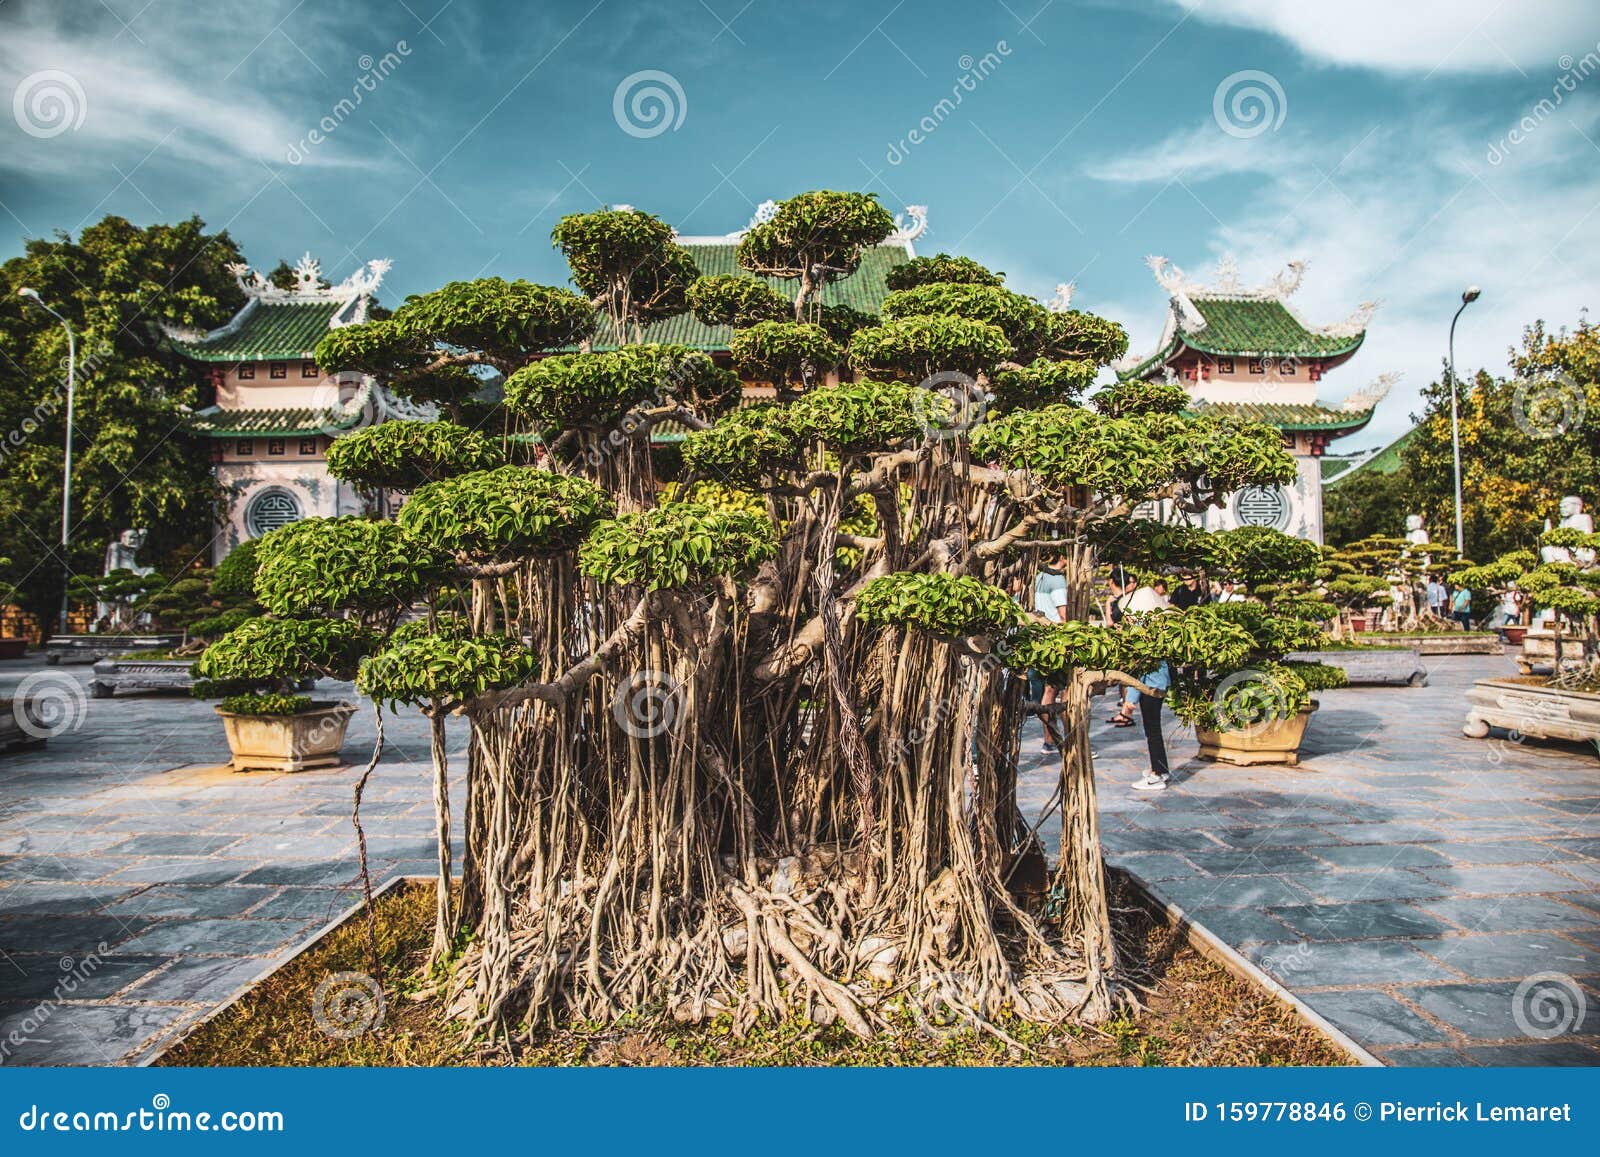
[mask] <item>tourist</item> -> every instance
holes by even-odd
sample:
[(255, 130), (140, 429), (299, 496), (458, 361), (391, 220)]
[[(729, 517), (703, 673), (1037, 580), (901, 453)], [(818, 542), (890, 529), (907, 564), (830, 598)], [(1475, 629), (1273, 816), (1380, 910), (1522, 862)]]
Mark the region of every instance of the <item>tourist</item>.
[(1171, 594), (1171, 605), (1179, 609), (1186, 609), (1201, 604), (1207, 600), (1207, 593), (1198, 574), (1192, 571), (1182, 574), (1180, 585)]
[[(1033, 607), (1035, 614), (1052, 623), (1065, 621), (1068, 601), (1068, 586), (1064, 572), (1067, 560), (1058, 556), (1053, 562), (1041, 564), (1035, 583)], [(1037, 681), (1040, 692), (1041, 717), (1045, 733), (1042, 749), (1047, 753), (1057, 752), (1062, 742), (1050, 709), (1059, 697), (1059, 689), (1041, 678)], [(1030, 694), (1034, 685), (1030, 679)]]
[[(1158, 580), (1153, 585), (1142, 585), (1129, 590), (1132, 584), (1125, 581), (1123, 585), (1124, 593), (1113, 602), (1113, 624), (1120, 626), (1128, 615), (1136, 615), (1169, 608), (1171, 604), (1164, 594), (1165, 583)], [(1132, 727), (1135, 708), (1140, 703), (1140, 692), (1135, 688), (1124, 687), (1121, 702), (1116, 712), (1108, 720), (1114, 727)]]
[(1457, 589), (1452, 597), (1450, 604), (1453, 618), (1459, 623), (1464, 631), (1470, 630), (1472, 618), (1471, 611), (1471, 589), (1464, 586)]
[(1443, 583), (1436, 577), (1430, 577), (1426, 586), (1426, 593), (1429, 610), (1432, 615), (1438, 618), (1443, 618), (1445, 614), (1445, 605), (1447, 597), (1447, 590)]
[(1168, 785), (1169, 767), (1162, 729), (1161, 710), (1166, 691), (1171, 687), (1171, 675), (1169, 665), (1164, 661), (1155, 670), (1139, 676), (1140, 681), (1152, 689), (1152, 693), (1146, 693), (1137, 688), (1127, 688), (1127, 695), (1137, 702), (1145, 735), (1150, 768), (1146, 775), (1131, 785), (1134, 790), (1147, 791), (1164, 790)]
[(1235, 581), (1225, 579), (1219, 585), (1214, 601), (1218, 603), (1244, 602), (1244, 597), (1237, 589)]

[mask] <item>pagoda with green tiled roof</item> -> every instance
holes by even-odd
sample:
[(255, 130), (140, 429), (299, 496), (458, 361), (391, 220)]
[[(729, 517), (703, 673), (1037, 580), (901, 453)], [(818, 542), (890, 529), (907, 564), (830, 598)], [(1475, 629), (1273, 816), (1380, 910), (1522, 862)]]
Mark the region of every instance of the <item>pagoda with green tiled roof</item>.
[(1361, 348), (1376, 302), (1365, 302), (1343, 322), (1313, 326), (1288, 301), (1300, 284), (1305, 262), (1292, 262), (1267, 284), (1249, 289), (1241, 285), (1232, 259), (1222, 261), (1214, 284), (1195, 283), (1165, 258), (1153, 257), (1148, 261), (1159, 283), (1169, 294), (1169, 311), (1154, 351), (1128, 358), (1116, 367), (1119, 378), (1172, 382), (1183, 385), (1192, 396), (1191, 413), (1240, 417), (1277, 426), (1297, 460), (1299, 479), (1294, 487), (1243, 490), (1206, 517), (1218, 529), (1242, 525), (1270, 526), (1320, 542), (1322, 531), (1322, 472), (1319, 461), (1332, 441), (1365, 428), (1396, 375), (1382, 374), (1372, 384), (1333, 403), (1319, 399), (1319, 383), (1328, 372), (1351, 358)]
[(230, 266), (247, 303), (225, 326), (206, 332), (169, 329), (165, 336), (177, 352), (209, 367), (215, 402), (189, 415), (190, 430), (211, 441), (214, 470), (228, 501), (213, 544), (213, 559), (220, 560), (238, 543), (304, 517), (357, 513), (366, 509), (363, 497), (326, 474), (325, 453), (334, 436), (389, 417), (429, 415), (400, 413), (403, 407), (370, 378), (324, 374), (315, 361), (315, 346), (330, 330), (367, 321), (389, 261), (371, 261), (343, 282), (332, 286), (322, 279), (318, 262), (308, 254), (294, 267), (292, 285), (280, 286), (244, 264)]

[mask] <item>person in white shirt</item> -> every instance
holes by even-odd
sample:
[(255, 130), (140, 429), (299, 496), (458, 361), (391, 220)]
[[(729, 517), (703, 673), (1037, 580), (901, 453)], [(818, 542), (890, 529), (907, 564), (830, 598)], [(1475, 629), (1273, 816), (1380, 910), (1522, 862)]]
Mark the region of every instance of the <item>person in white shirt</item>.
[[(1041, 565), (1034, 586), (1034, 612), (1052, 623), (1066, 621), (1066, 610), (1068, 602), (1068, 584), (1064, 573), (1065, 559), (1057, 558), (1051, 563)], [(1047, 753), (1059, 750), (1061, 738), (1055, 726), (1054, 716), (1047, 710), (1041, 715), (1045, 733), (1043, 748)], [(1058, 689), (1041, 679), (1037, 682), (1041, 686), (1039, 702), (1048, 709), (1058, 699)]]

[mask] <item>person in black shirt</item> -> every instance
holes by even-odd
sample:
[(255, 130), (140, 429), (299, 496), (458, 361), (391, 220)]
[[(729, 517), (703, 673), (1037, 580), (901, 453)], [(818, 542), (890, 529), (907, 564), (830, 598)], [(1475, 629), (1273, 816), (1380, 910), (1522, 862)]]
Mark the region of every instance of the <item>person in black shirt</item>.
[(1207, 601), (1208, 593), (1199, 576), (1194, 571), (1183, 574), (1180, 585), (1170, 593), (1170, 600), (1173, 606), (1180, 609), (1186, 609)]

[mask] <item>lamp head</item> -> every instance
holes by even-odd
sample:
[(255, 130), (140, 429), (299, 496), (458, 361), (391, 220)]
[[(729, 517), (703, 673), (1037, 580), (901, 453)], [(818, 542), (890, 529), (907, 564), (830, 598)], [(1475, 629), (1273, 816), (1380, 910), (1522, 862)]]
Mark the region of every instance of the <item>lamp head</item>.
[(1481, 294), (1480, 286), (1472, 285), (1465, 290), (1462, 295), (1462, 301), (1464, 305), (1469, 304), (1479, 298)]
[(30, 287), (24, 286), (17, 290), (18, 295), (29, 298), (37, 302), (41, 301), (38, 291)]

